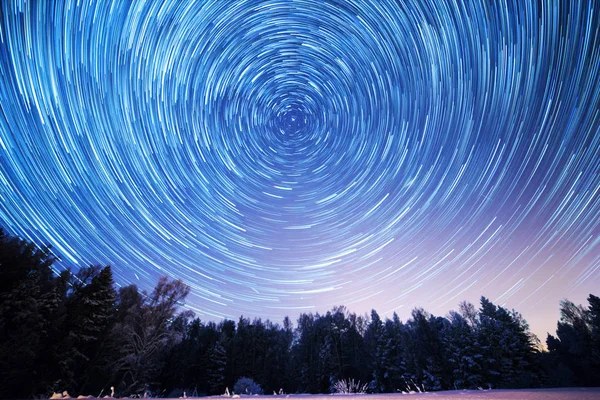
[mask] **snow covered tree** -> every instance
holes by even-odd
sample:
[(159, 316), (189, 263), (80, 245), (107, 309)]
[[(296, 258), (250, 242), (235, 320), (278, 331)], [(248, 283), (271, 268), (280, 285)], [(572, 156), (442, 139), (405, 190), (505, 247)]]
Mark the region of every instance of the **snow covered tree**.
[(452, 370), (452, 378), (451, 389), (473, 389), (482, 386), (481, 365), (483, 357), (476, 333), (473, 327), (462, 315), (455, 312), (450, 312), (449, 316), (450, 324), (447, 328), (443, 341), (446, 351), (448, 362)]
[(318, 326), (321, 339), (319, 342), (319, 348), (317, 368), (317, 381), (319, 385), (319, 392), (322, 393), (330, 392), (332, 390), (332, 386), (339, 378), (336, 366), (334, 352), (336, 351), (334, 342), (330, 331), (331, 327), (327, 322), (323, 316), (317, 320), (317, 326)]
[(529, 332), (529, 328), (525, 320), (515, 311), (510, 312), (501, 306), (497, 306), (482, 296), (478, 327), (478, 340), (482, 347), (483, 382), (494, 387), (524, 387), (529, 386), (538, 379), (535, 375), (533, 360), (536, 349), (534, 345), (535, 337)]
[(589, 326), (591, 331), (591, 348), (590, 355), (591, 359), (596, 361), (591, 366), (592, 370), (595, 371), (594, 376), (590, 377), (590, 383), (594, 386), (600, 386), (600, 297), (590, 294), (588, 297), (588, 301), (589, 305), (587, 313)]
[[(553, 370), (560, 369), (562, 376), (556, 374), (552, 376), (553, 380), (562, 380), (562, 383), (567, 385), (600, 386), (600, 339), (599, 335), (600, 325), (600, 298), (590, 294), (588, 298), (589, 305), (588, 310), (580, 305), (578, 306), (567, 300), (563, 300), (560, 304), (561, 318), (557, 325), (556, 336), (548, 335), (547, 344), (554, 365)], [(564, 375), (570, 376), (570, 381), (565, 381)]]
[(283, 325), (275, 324), (267, 320), (264, 324), (264, 330), (262, 333), (262, 346), (261, 350), (258, 354), (256, 374), (256, 381), (259, 382), (266, 393), (278, 392), (281, 388), (286, 391), (290, 389), (289, 380), (290, 353), (292, 341), (292, 330), (291, 323), (287, 317)]
[(369, 389), (371, 392), (378, 393), (389, 391), (387, 385), (389, 360), (387, 359), (386, 346), (387, 341), (386, 332), (384, 328), (383, 322), (376, 311), (372, 309), (370, 322), (365, 333), (365, 348), (368, 355), (368, 366), (371, 376), (370, 375)]
[(53, 332), (52, 319), (65, 297), (61, 279), (57, 277), (51, 268), (54, 258), (51, 254), (49, 248), (39, 248), (33, 243), (6, 234), (0, 228), (0, 383), (0, 397), (28, 397), (42, 389), (43, 379), (48, 376), (42, 368), (51, 355), (48, 345)]
[(93, 266), (81, 270), (72, 280), (72, 289), (66, 301), (66, 317), (63, 327), (63, 338), (58, 344), (58, 364), (61, 374), (61, 389), (73, 392), (91, 391), (98, 392), (109, 384), (100, 372), (101, 359), (108, 335), (112, 327), (115, 310), (116, 293), (113, 284), (112, 274), (110, 266), (103, 267)]
[[(171, 363), (165, 367), (167, 373), (172, 373), (172, 365), (177, 365), (181, 368), (180, 377), (167, 388), (167, 392), (178, 388), (187, 388), (188, 394), (194, 392), (201, 394), (207, 394), (211, 393), (210, 384), (210, 366), (211, 354), (216, 344), (222, 336), (227, 337), (227, 343), (230, 343), (233, 336), (233, 330), (228, 327), (231, 325), (235, 326), (235, 322), (227, 320), (222, 322), (218, 325), (213, 322), (202, 323), (198, 318), (192, 320), (187, 329), (185, 336), (180, 343), (174, 346), (171, 352)], [(230, 386), (229, 375), (229, 365), (227, 365), (226, 376), (226, 386)], [(224, 349), (228, 354), (228, 348)]]
[(297, 320), (297, 327), (294, 334), (295, 338), (295, 345), (292, 351), (293, 355), (293, 368), (297, 377), (297, 387), (295, 391), (311, 393), (317, 393), (316, 384), (316, 362), (318, 358), (318, 354), (315, 329), (315, 317), (312, 313), (306, 314), (302, 313)]
[(384, 352), (388, 361), (387, 370), (387, 377), (389, 384), (388, 391), (394, 392), (398, 390), (402, 390), (407, 389), (406, 378), (406, 363), (404, 359), (405, 348), (405, 338), (406, 334), (405, 327), (396, 313), (394, 313), (392, 319), (387, 319), (384, 326), (386, 332), (385, 334), (386, 340)]
[(345, 307), (336, 307), (331, 311), (324, 315), (303, 314), (299, 317), (297, 327), (294, 334), (294, 345), (291, 352), (292, 367), (290, 369), (297, 377), (297, 387), (295, 391), (313, 393), (328, 393), (333, 390), (333, 386), (339, 379), (348, 378), (364, 379), (368, 377), (355, 375), (366, 371), (364, 367), (364, 352), (362, 336), (357, 329), (363, 329), (363, 319), (347, 313)]
[(209, 389), (211, 394), (220, 394), (224, 393), (226, 385), (226, 378), (227, 356), (226, 349), (228, 346), (229, 339), (222, 333), (219, 339), (208, 352), (207, 365), (208, 366), (207, 370)]
[(411, 385), (419, 389), (432, 390), (439, 390), (447, 388), (449, 385), (450, 376), (449, 369), (446, 364), (442, 341), (442, 334), (448, 321), (443, 318), (433, 316), (429, 314), (422, 309), (415, 309), (412, 313), (412, 318), (406, 324), (406, 334), (405, 338), (406, 344), (404, 348), (404, 359), (406, 360), (407, 372), (406, 380), (407, 386)]
[(236, 379), (242, 376), (254, 376), (254, 372), (253, 368), (254, 358), (252, 340), (253, 342), (251, 323), (249, 319), (241, 316), (238, 321), (235, 329), (233, 341), (232, 358), (235, 370), (235, 379)]

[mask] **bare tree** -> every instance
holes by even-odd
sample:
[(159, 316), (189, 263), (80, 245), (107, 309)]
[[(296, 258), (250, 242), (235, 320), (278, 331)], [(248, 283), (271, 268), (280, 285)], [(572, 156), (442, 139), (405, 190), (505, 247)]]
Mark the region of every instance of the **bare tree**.
[(135, 287), (122, 288), (119, 294), (119, 306), (126, 309), (118, 308), (119, 320), (113, 330), (113, 343), (114, 361), (110, 367), (113, 371), (121, 394), (142, 393), (148, 390), (160, 372), (167, 353), (181, 338), (177, 330), (170, 329), (178, 308), (189, 292), (189, 287), (180, 280), (169, 281), (167, 277), (162, 277), (153, 291), (150, 295), (144, 293), (140, 295)]

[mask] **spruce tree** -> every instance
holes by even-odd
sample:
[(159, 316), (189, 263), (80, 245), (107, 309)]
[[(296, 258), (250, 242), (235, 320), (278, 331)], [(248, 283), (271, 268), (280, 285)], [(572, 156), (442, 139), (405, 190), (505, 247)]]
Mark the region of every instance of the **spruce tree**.
[(589, 379), (590, 386), (600, 386), (600, 298), (590, 293), (588, 300), (589, 305), (587, 313), (591, 339), (590, 341), (591, 347), (589, 354), (591, 360), (590, 371), (592, 373)]
[(50, 350), (46, 345), (52, 330), (52, 318), (62, 300), (58, 286), (59, 282), (51, 268), (54, 259), (49, 248), (38, 248), (35, 244), (19, 238), (8, 235), (0, 228), (0, 383), (0, 397), (28, 397), (44, 389), (41, 385), (45, 372), (40, 369), (45, 364), (37, 362), (47, 360), (50, 356)]
[(386, 334), (383, 323), (377, 312), (372, 309), (370, 322), (365, 333), (365, 343), (366, 351), (369, 357), (368, 367), (371, 375), (369, 385), (370, 392), (379, 393), (389, 391), (387, 385), (388, 369), (388, 361), (385, 347), (387, 340)]
[(528, 387), (538, 380), (535, 369), (533, 360), (536, 350), (534, 346), (535, 338), (530, 332), (526, 321), (515, 311), (510, 312), (503, 307), (497, 306), (482, 296), (478, 328), (478, 341), (482, 345), (483, 363), (483, 381), (493, 387)]
[(481, 366), (483, 356), (482, 355), (477, 336), (473, 328), (463, 316), (455, 312), (449, 314), (450, 323), (444, 336), (444, 344), (447, 356), (446, 358), (451, 369), (452, 376), (451, 389), (476, 389), (482, 385)]
[(104, 363), (108, 335), (112, 328), (115, 311), (116, 292), (113, 286), (113, 280), (110, 266), (103, 267), (94, 266), (82, 269), (74, 279), (73, 289), (66, 301), (66, 318), (64, 322), (64, 336), (59, 345), (58, 365), (61, 372), (62, 389), (75, 393), (98, 393), (103, 389), (107, 390), (109, 386), (108, 377), (101, 375), (101, 367)]
[(228, 345), (228, 338), (224, 335), (222, 333), (219, 339), (208, 352), (207, 363), (207, 375), (210, 394), (222, 394), (225, 392), (226, 382), (226, 375), (227, 359), (226, 348)]
[(405, 328), (398, 315), (395, 312), (392, 319), (385, 322), (385, 334), (386, 340), (384, 352), (388, 361), (387, 371), (389, 382), (389, 391), (407, 390), (406, 380), (406, 363), (403, 356), (405, 352), (404, 348), (406, 344), (404, 340), (405, 334)]
[(561, 317), (556, 330), (557, 337), (548, 334), (547, 343), (550, 354), (550, 360), (555, 363), (554, 369), (560, 368), (564, 375), (568, 375), (571, 379), (565, 383), (560, 375), (554, 374), (551, 368), (550, 373), (554, 380), (560, 379), (566, 384), (586, 386), (600, 386), (600, 340), (598, 336), (599, 324), (600, 299), (592, 294), (588, 298), (589, 305), (587, 309), (580, 305), (578, 306), (567, 300), (561, 301), (560, 306)]

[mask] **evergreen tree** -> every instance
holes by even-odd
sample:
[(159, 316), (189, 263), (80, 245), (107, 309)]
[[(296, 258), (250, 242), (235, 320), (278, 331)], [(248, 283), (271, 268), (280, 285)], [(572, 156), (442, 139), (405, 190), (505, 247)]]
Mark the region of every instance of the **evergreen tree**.
[(478, 339), (482, 346), (483, 362), (483, 381), (493, 387), (526, 387), (538, 381), (533, 361), (536, 350), (534, 346), (535, 338), (530, 332), (527, 324), (518, 313), (507, 311), (504, 307), (497, 306), (482, 296), (478, 330)]
[[(235, 326), (234, 321), (223, 321), (218, 326), (214, 322), (202, 323), (197, 319), (192, 322), (190, 332), (187, 339), (189, 343), (190, 351), (188, 367), (184, 387), (188, 388), (190, 393), (195, 391), (199, 394), (207, 394), (211, 393), (209, 373), (209, 363), (211, 352), (221, 337), (225, 337), (228, 340), (222, 342), (222, 345), (232, 343), (233, 331), (229, 331), (227, 327), (231, 325)], [(228, 371), (226, 371), (226, 386), (230, 387), (232, 379), (229, 379)], [(229, 354), (231, 346), (229, 344), (226, 351), (228, 359), (227, 363), (229, 368)]]
[(293, 328), (291, 320), (287, 316), (284, 318), (283, 325), (277, 335), (277, 342), (275, 360), (275, 368), (279, 375), (273, 388), (277, 390), (278, 387), (281, 391), (282, 388), (284, 392), (290, 392), (292, 389), (292, 382), (293, 380), (291, 367), (292, 361), (291, 351), (293, 342)]
[(100, 367), (103, 363), (103, 359), (107, 337), (112, 327), (115, 310), (116, 293), (113, 286), (112, 272), (110, 266), (102, 268), (94, 266), (82, 269), (74, 279), (73, 289), (66, 301), (66, 318), (64, 322), (63, 338), (58, 347), (58, 364), (61, 374), (61, 380), (60, 387), (73, 393), (91, 392), (98, 393), (109, 386), (108, 377), (104, 376)]
[(329, 312), (324, 316), (320, 316), (315, 320), (316, 324), (317, 341), (319, 348), (317, 370), (318, 393), (330, 393), (333, 385), (339, 378), (335, 352), (337, 351), (332, 326), (331, 314)]
[(192, 394), (195, 387), (189, 383), (188, 378), (190, 368), (194, 363), (194, 359), (197, 348), (195, 341), (191, 336), (197, 334), (197, 326), (195, 322), (200, 320), (192, 320), (194, 313), (190, 311), (181, 312), (171, 323), (170, 329), (175, 332), (181, 337), (168, 353), (160, 379), (162, 385), (169, 397), (181, 397), (185, 391)]
[(208, 377), (209, 393), (214, 394), (221, 394), (225, 392), (226, 383), (226, 377), (227, 357), (226, 350), (228, 338), (223, 333), (221, 336), (208, 352), (208, 357), (207, 361), (208, 369), (207, 373)]
[(58, 367), (61, 357), (59, 346), (64, 338), (64, 328), (67, 317), (67, 294), (69, 283), (72, 278), (70, 271), (65, 270), (57, 278), (51, 290), (47, 292), (45, 296), (47, 300), (42, 303), (49, 305), (47, 306), (48, 317), (46, 321), (47, 330), (47, 334), (42, 346), (43, 350), (38, 353), (36, 364), (39, 369), (39, 381), (35, 393), (44, 393), (53, 392), (59, 390), (58, 385), (62, 382), (60, 369)]
[[(598, 338), (598, 311), (600, 307), (600, 302), (598, 297), (592, 295), (588, 296), (589, 308), (587, 309), (580, 305), (578, 306), (568, 300), (564, 300), (560, 302), (561, 318), (557, 325), (556, 336), (548, 335), (547, 344), (550, 354), (550, 362), (554, 363), (550, 370), (551, 378), (556, 382), (565, 385), (599, 386), (600, 382), (600, 342)], [(562, 375), (554, 373), (557, 369)], [(565, 376), (569, 376), (569, 380), (565, 380)]]
[(444, 337), (444, 344), (446, 351), (448, 363), (452, 373), (451, 388), (456, 389), (476, 389), (482, 385), (482, 378), (481, 374), (483, 357), (476, 333), (473, 326), (460, 314), (452, 311), (449, 315), (450, 324)]
[(42, 389), (41, 384), (47, 374), (40, 368), (48, 358), (50, 350), (45, 346), (52, 332), (52, 322), (51, 318), (58, 309), (62, 301), (59, 281), (51, 268), (54, 258), (51, 254), (49, 248), (39, 248), (33, 243), (6, 234), (0, 228), (0, 383), (0, 397), (27, 397)]
[(365, 334), (365, 345), (366, 351), (369, 356), (368, 367), (371, 374), (371, 379), (369, 385), (370, 392), (379, 393), (389, 391), (388, 384), (388, 361), (385, 347), (387, 340), (386, 334), (383, 323), (376, 311), (372, 309), (371, 314), (371, 319)]
[(266, 320), (264, 324), (264, 330), (262, 330), (262, 347), (257, 360), (257, 369), (256, 373), (257, 381), (264, 389), (266, 393), (278, 392), (280, 389), (289, 390), (289, 376), (290, 352), (292, 336), (292, 328), (289, 319), (285, 319), (283, 328)]
[(315, 382), (314, 375), (314, 360), (315, 356), (313, 335), (314, 321), (314, 316), (311, 314), (306, 314), (302, 313), (297, 320), (297, 327), (294, 333), (294, 340), (295, 344), (292, 349), (292, 367), (293, 375), (297, 377), (295, 392), (316, 393), (311, 385)]
[(364, 338), (368, 324), (366, 315), (362, 316), (352, 313), (348, 313), (347, 320), (347, 329), (343, 337), (346, 359), (343, 372), (343, 377), (366, 383), (370, 381), (370, 371), (364, 366), (368, 364)]
[(436, 390), (444, 389), (448, 387), (448, 375), (445, 364), (442, 340), (442, 333), (444, 329), (444, 319), (439, 319), (430, 315), (421, 309), (415, 309), (412, 313), (412, 319), (406, 322), (406, 343), (404, 357), (407, 363), (407, 373), (406, 382), (409, 387), (412, 385), (415, 389)]
[(233, 380), (236, 381), (241, 377), (254, 377), (255, 373), (254, 369), (255, 359), (255, 345), (253, 335), (253, 329), (249, 319), (241, 316), (238, 321), (235, 331), (232, 353), (232, 357), (234, 372)]
[(589, 354), (591, 360), (590, 367), (593, 372), (589, 379), (590, 386), (600, 386), (600, 297), (590, 294), (588, 298), (589, 307), (587, 313), (591, 334), (591, 348)]
[(406, 381), (406, 364), (403, 355), (405, 352), (404, 343), (405, 330), (404, 326), (397, 314), (395, 312), (392, 319), (387, 319), (385, 323), (385, 336), (387, 339), (385, 345), (385, 354), (388, 361), (387, 370), (387, 378), (389, 381), (389, 390), (394, 392), (407, 388)]
[[(234, 340), (236, 333), (236, 325), (235, 321), (231, 320), (225, 320), (218, 324), (218, 332), (227, 338), (226, 344), (227, 342), (226, 352), (227, 356), (226, 383), (226, 387), (231, 388), (235, 382), (237, 378), (235, 369), (234, 358)], [(216, 338), (217, 341), (219, 339), (220, 335), (219, 334)]]

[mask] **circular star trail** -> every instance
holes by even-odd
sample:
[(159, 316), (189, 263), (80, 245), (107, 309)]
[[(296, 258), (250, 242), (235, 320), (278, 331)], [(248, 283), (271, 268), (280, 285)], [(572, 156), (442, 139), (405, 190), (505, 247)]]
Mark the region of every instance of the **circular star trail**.
[(14, 1), (2, 2), (0, 38), (0, 223), (7, 231), (53, 247), (62, 269), (94, 264), (111, 264), (120, 285), (132, 283), (149, 290), (161, 274), (182, 279), (193, 288), (187, 305), (206, 318), (257, 316), (276, 320), (305, 311), (324, 311), (340, 303), (352, 310), (407, 313), (417, 305), (438, 314), (481, 295), (518, 309), (532, 322), (558, 313), (558, 299), (567, 296), (579, 301), (600, 284), (600, 8), (594, 2), (510, 1), (505, 2), (284, 0), (192, 1)]

